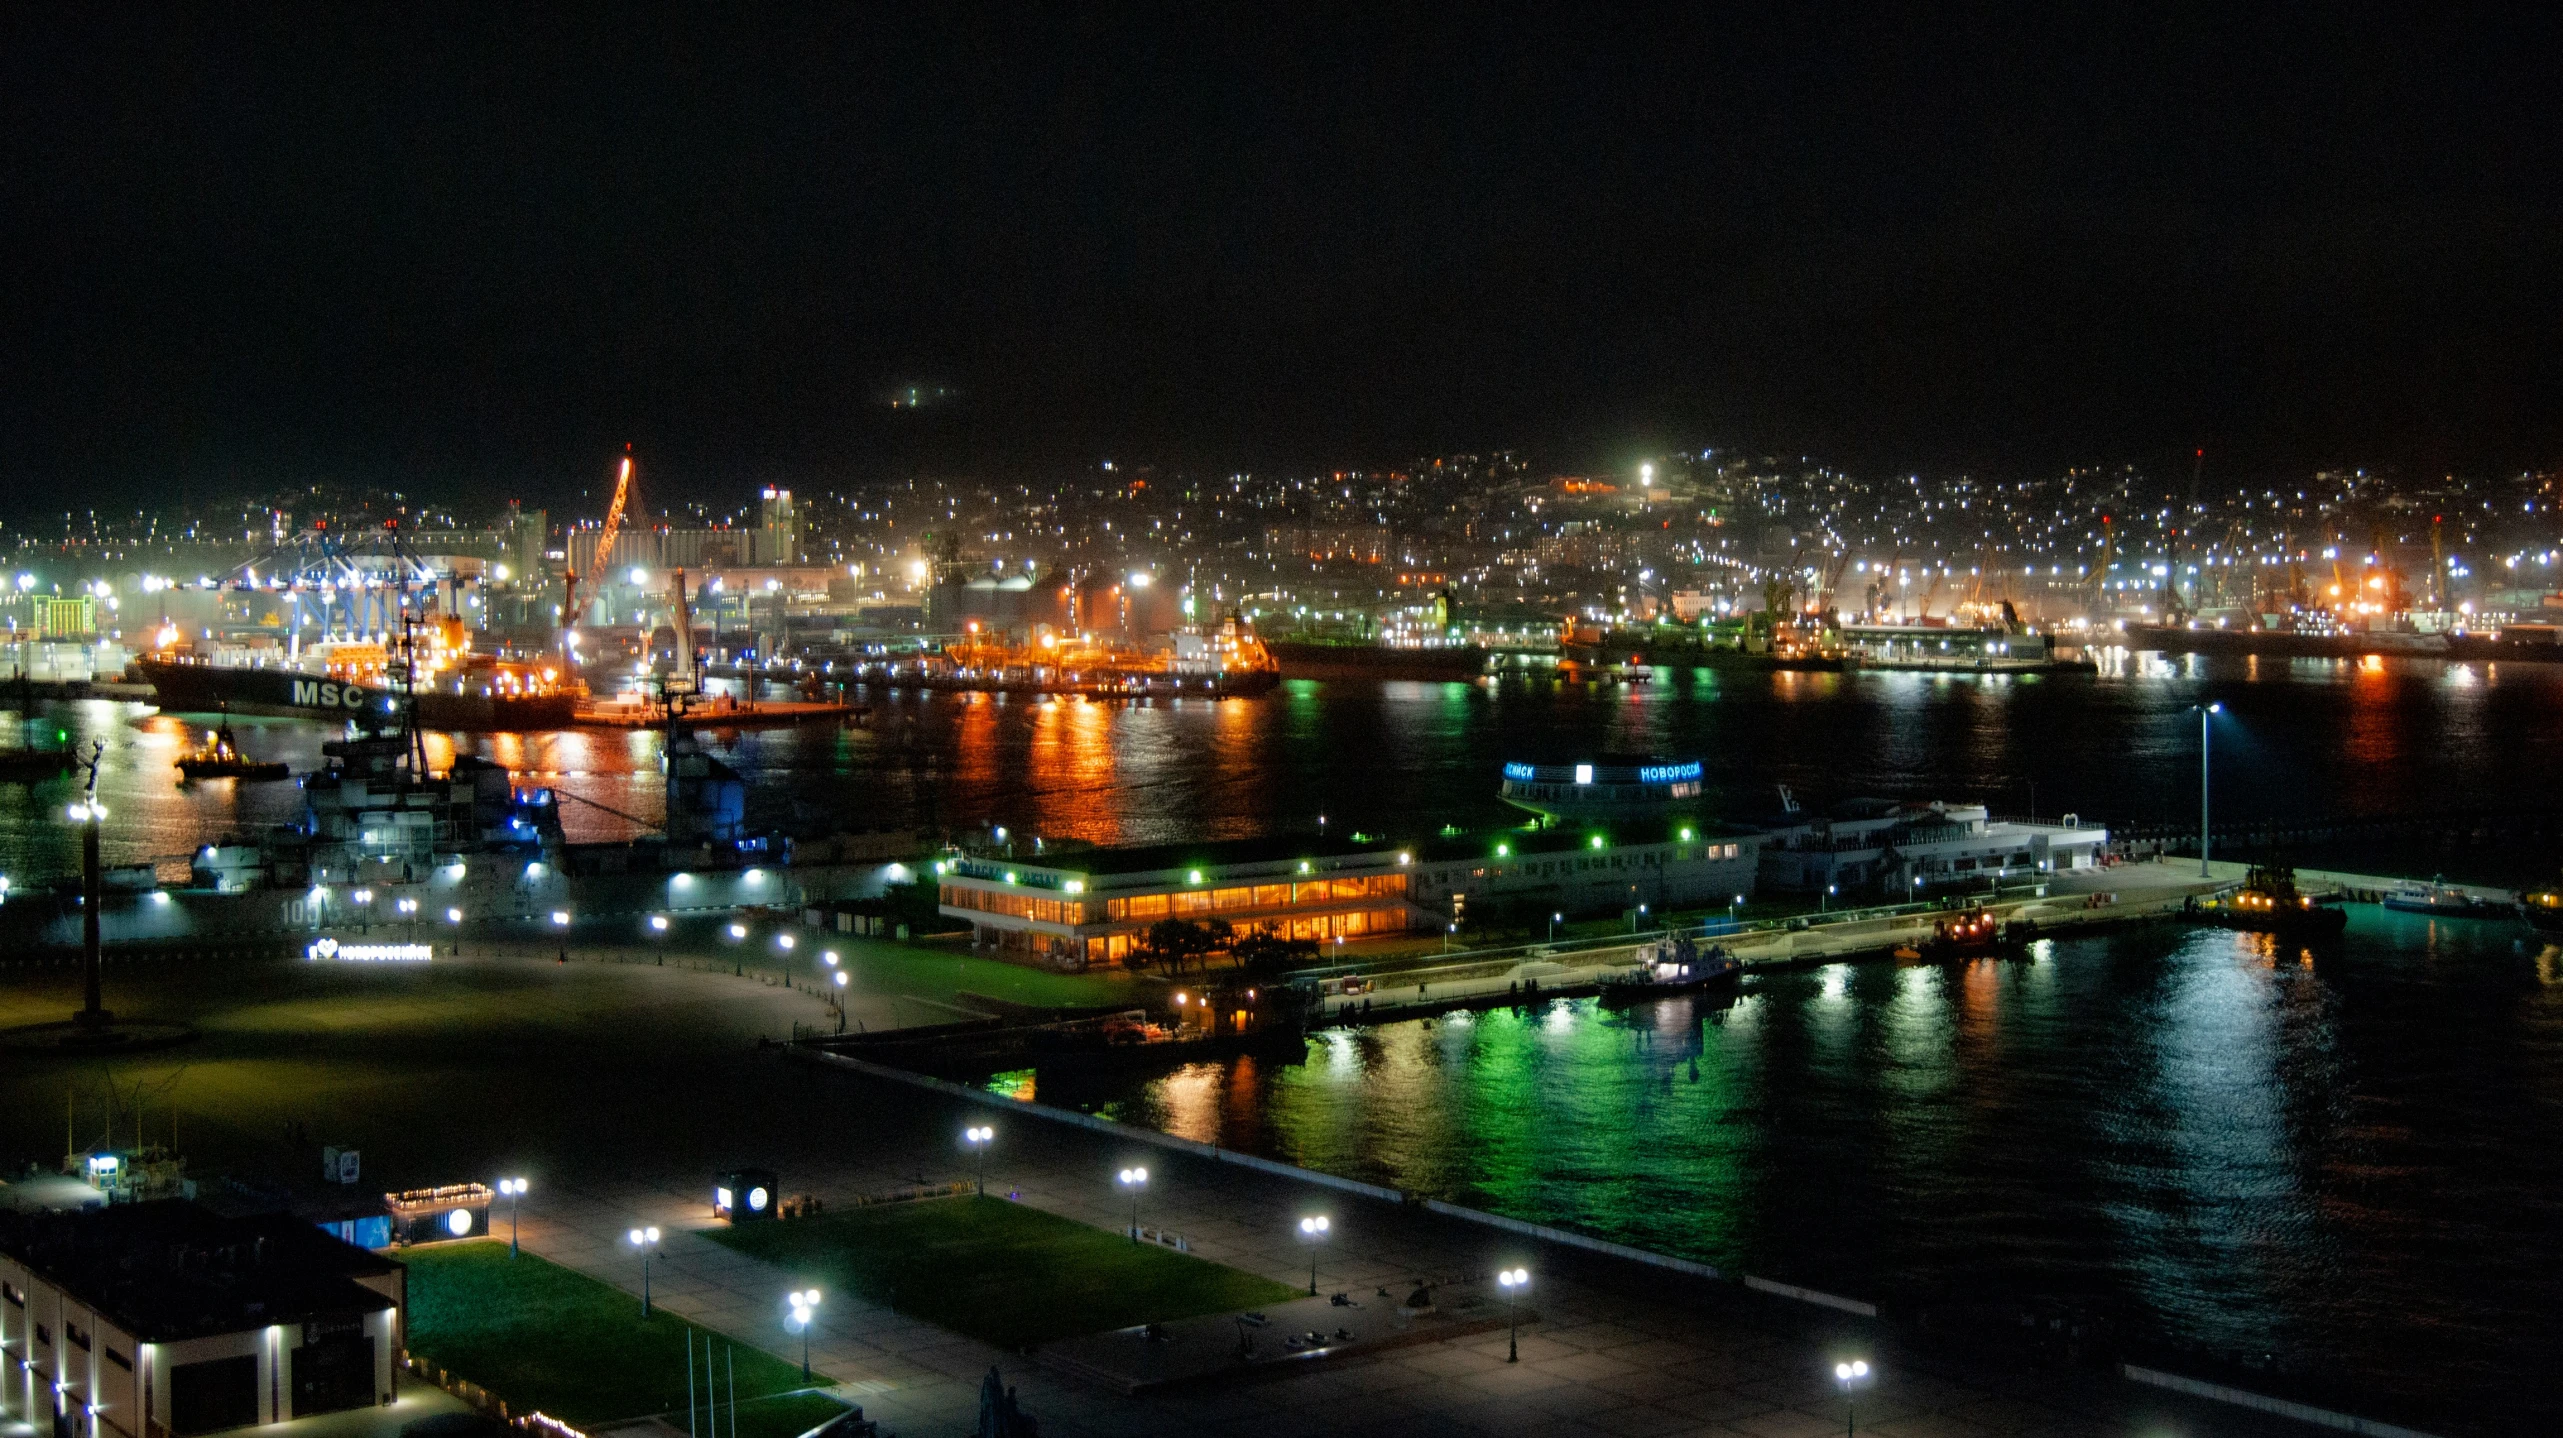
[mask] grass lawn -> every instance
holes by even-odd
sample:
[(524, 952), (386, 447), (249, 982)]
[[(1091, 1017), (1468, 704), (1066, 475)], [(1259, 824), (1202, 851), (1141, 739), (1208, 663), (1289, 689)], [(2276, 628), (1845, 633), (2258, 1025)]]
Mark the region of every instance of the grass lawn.
[[(417, 1247), (398, 1255), (408, 1265), (409, 1347), (430, 1362), (486, 1388), (516, 1409), (536, 1408), (577, 1426), (661, 1413), (682, 1414), (687, 1400), (687, 1342), (692, 1335), (700, 1364), (704, 1331), (660, 1309), (643, 1319), (637, 1297), (527, 1253), (512, 1260), (504, 1243), (482, 1241)], [(734, 1356), (742, 1438), (762, 1408), (778, 1415), (775, 1432), (757, 1438), (788, 1438), (818, 1421), (784, 1427), (810, 1405), (748, 1402), (809, 1387), (796, 1364), (713, 1335), (721, 1357), (724, 1399)]]
[(1289, 1299), (1296, 1291), (1278, 1282), (1149, 1245), (999, 1198), (964, 1197), (875, 1207), (791, 1222), (760, 1224), (714, 1231), (708, 1237), (810, 1280), (848, 1290), (956, 1332), (1007, 1348), (1142, 1323), (1248, 1308)]
[[(1090, 974), (1062, 974), (970, 954), (962, 947), (942, 948), (831, 934), (816, 942), (844, 954), (856, 990), (873, 994), (913, 996), (951, 1003), (958, 992), (968, 991), (1027, 1005), (1054, 1006), (1137, 1005), (1143, 1001), (1128, 975), (1106, 970)], [(949, 1020), (954, 1014), (908, 1015), (909, 1023)]]

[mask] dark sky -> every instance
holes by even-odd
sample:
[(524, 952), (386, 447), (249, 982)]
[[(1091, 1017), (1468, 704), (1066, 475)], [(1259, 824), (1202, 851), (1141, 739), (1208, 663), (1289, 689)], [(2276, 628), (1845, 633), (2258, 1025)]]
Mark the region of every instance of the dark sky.
[[(2498, 468), (2563, 461), (2563, 209), (2556, 21), (2243, 16), (2244, 7), (2006, 7), (1910, 19), (1778, 4), (1745, 19), (1482, 18), (1452, 8), (1209, 27), (1193, 7), (1104, 19), (862, 5), (804, 23), (740, 5), (593, 24), (508, 16), (540, 7), (14, 7), (0, 37), (0, 509), (331, 475), (484, 495), (573, 489), (637, 442), (664, 501), (685, 485), (723, 496), (765, 476), (814, 483), (928, 466), (1044, 468), (1112, 457), (1202, 465), (1373, 462), (1458, 447), (1528, 446), (1550, 465), (1608, 465), (1666, 443), (1721, 441), (1807, 451), (1866, 469), (2169, 460), (2202, 442), (2229, 475), (2348, 462)], [(961, 391), (944, 411), (893, 416), (874, 396), (910, 379)]]

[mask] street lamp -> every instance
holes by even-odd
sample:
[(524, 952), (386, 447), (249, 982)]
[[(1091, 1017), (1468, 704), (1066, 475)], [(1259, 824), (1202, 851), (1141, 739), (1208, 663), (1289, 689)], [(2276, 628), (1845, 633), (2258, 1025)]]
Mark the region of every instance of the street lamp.
[(511, 1239), (510, 1250), (512, 1259), (518, 1255), (518, 1210), (522, 1195), (527, 1191), (527, 1180), (520, 1178), (502, 1178), (499, 1184), (499, 1193), (510, 1198)]
[(987, 1145), (992, 1141), (994, 1134), (993, 1126), (971, 1126), (964, 1131), (965, 1142), (973, 1149), (977, 1162), (977, 1191), (981, 1197), (985, 1192), (984, 1175), (984, 1158)]
[(1562, 921), (1562, 913), (1553, 912), (1550, 919), (1548, 936), (1550, 941), (1555, 941), (1557, 925)]
[(1520, 1291), (1527, 1286), (1530, 1277), (1526, 1268), (1516, 1268), (1499, 1271), (1497, 1279), (1505, 1294), (1510, 1328), (1508, 1339), (1508, 1363), (1518, 1362), (1518, 1299)]
[(2200, 875), (2202, 879), (2211, 878), (2209, 866), (2210, 832), (2209, 758), (2210, 752), (2210, 717), (2221, 712), (2221, 703), (2210, 703), (2205, 705), (2193, 705), (2192, 709), (2199, 714), (2201, 736), (2200, 769), (2201, 811), (2200, 815), (2201, 863)]
[(1123, 1168), (1119, 1173), (1119, 1182), (1131, 1192), (1132, 1212), (1130, 1235), (1133, 1244), (1139, 1241), (1139, 1200), (1148, 1178), (1146, 1167)]
[(1310, 1263), (1309, 1296), (1317, 1295), (1317, 1246), (1323, 1242), (1330, 1229), (1330, 1219), (1323, 1214), (1301, 1218), (1298, 1227), (1303, 1238), (1310, 1246)]
[(661, 1230), (654, 1226), (632, 1228), (628, 1234), (628, 1241), (641, 1252), (644, 1284), (643, 1301), (643, 1314), (645, 1318), (651, 1313), (650, 1278), (650, 1260), (661, 1237)]
[(822, 1295), (817, 1287), (804, 1290), (797, 1290), (788, 1295), (791, 1326), (803, 1337), (802, 1375), (806, 1380), (812, 1376), (809, 1352), (809, 1331), (813, 1321), (815, 1308), (820, 1304)]
[(1837, 1363), (1833, 1371), (1835, 1379), (1846, 1400), (1846, 1438), (1856, 1435), (1856, 1409), (1853, 1398), (1855, 1389), (1866, 1386), (1871, 1376), (1870, 1366), (1863, 1359)]

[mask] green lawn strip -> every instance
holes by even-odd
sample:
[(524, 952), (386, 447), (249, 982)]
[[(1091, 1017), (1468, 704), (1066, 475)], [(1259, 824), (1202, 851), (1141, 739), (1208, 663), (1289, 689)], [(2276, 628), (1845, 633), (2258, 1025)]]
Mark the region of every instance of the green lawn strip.
[[(414, 1354), (507, 1400), (513, 1412), (535, 1408), (574, 1425), (586, 1426), (660, 1413), (682, 1413), (687, 1400), (687, 1342), (693, 1337), (697, 1365), (702, 1364), (704, 1330), (658, 1308), (645, 1319), (635, 1296), (527, 1253), (512, 1259), (503, 1243), (484, 1241), (417, 1247), (399, 1254), (408, 1269), (409, 1347)], [(713, 1334), (726, 1401), (733, 1357), (744, 1438), (750, 1400), (811, 1387), (797, 1365)]]
[(1007, 1349), (1135, 1324), (1252, 1308), (1285, 1300), (1295, 1291), (1279, 1283), (996, 1198), (964, 1197), (857, 1209), (813, 1218), (712, 1231), (711, 1239), (777, 1266), (796, 1278), (846, 1290), (945, 1328)]
[(958, 948), (942, 949), (832, 934), (817, 943), (840, 952), (852, 973), (852, 983), (862, 992), (920, 997), (950, 1004), (959, 992), (972, 992), (1027, 1005), (1058, 1006), (1132, 1005), (1142, 1002), (1128, 977), (1109, 973), (1062, 974), (973, 955)]

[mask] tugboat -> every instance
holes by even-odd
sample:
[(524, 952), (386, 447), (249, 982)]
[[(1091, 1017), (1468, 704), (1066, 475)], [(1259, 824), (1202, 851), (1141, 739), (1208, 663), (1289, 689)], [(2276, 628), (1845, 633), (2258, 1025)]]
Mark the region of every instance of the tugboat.
[(1598, 983), (1601, 1000), (1605, 1003), (1636, 1000), (1695, 991), (1718, 981), (1735, 978), (1741, 971), (1741, 963), (1718, 945), (1701, 952), (1690, 938), (1664, 939), (1642, 951), (1639, 963), (1631, 969), (1602, 976)]
[(1933, 935), (1918, 947), (1917, 956), (1927, 959), (2016, 956), (2027, 947), (2026, 937), (2000, 924), (1988, 909), (1978, 908), (1937, 921)]
[(289, 767), (285, 762), (252, 760), (243, 755), (238, 748), (226, 719), (198, 748), (178, 760), (177, 765), (185, 780), (232, 778), (253, 782), (283, 779), (289, 776)]
[(2512, 904), (2480, 898), (2461, 887), (2449, 885), (2441, 874), (2427, 884), (2411, 883), (2399, 885), (2382, 899), (2383, 907), (2394, 911), (2466, 918), (2507, 918), (2516, 912)]
[(2320, 903), (2297, 889), (2291, 868), (2271, 865), (2250, 868), (2243, 887), (2231, 893), (2192, 901), (2190, 912), (2207, 922), (2227, 929), (2272, 933), (2298, 942), (2336, 938), (2345, 930), (2346, 912), (2334, 904)]

